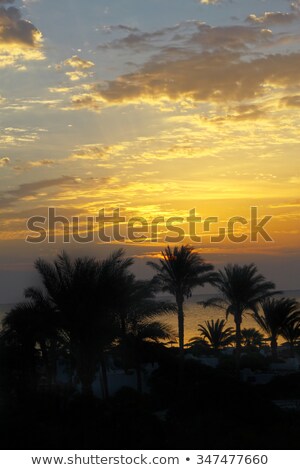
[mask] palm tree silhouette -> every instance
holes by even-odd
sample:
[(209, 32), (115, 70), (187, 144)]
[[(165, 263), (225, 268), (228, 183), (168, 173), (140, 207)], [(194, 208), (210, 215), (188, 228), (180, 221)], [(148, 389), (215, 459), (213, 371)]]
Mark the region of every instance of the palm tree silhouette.
[(264, 337), (262, 333), (261, 332), (254, 328), (243, 328), (241, 331), (241, 343), (243, 347), (249, 350), (254, 349), (254, 350), (258, 348), (262, 347), (264, 341)]
[[(75, 364), (76, 370), (82, 386), (82, 392), (86, 395), (92, 395), (92, 385), (98, 365), (102, 363), (102, 369), (105, 369), (104, 358), (108, 348), (117, 335), (117, 324), (113, 306), (114, 290), (120, 277), (132, 263), (131, 259), (124, 258), (124, 253), (121, 249), (100, 263), (93, 258), (76, 258), (73, 262), (65, 252), (57, 256), (53, 264), (41, 259), (36, 260), (35, 266), (41, 277), (47, 297), (58, 313), (58, 325), (66, 334), (69, 339), (69, 346), (70, 354)], [(32, 288), (31, 295), (36, 291)], [(106, 377), (104, 372), (104, 381)]]
[(161, 291), (168, 292), (174, 296), (177, 304), (178, 324), (179, 349), (181, 362), (183, 361), (184, 355), (184, 300), (192, 296), (192, 290), (197, 286), (202, 286), (206, 283), (211, 282), (214, 278), (213, 267), (211, 264), (205, 263), (201, 256), (196, 252), (192, 246), (186, 245), (179, 247), (174, 247), (173, 249), (169, 246), (161, 252), (162, 257), (157, 264), (155, 261), (146, 263), (153, 268), (157, 273), (154, 279)]
[(260, 303), (261, 307), (261, 312), (256, 312), (253, 316), (258, 324), (269, 337), (271, 344), (272, 356), (275, 361), (278, 357), (277, 345), (278, 347), (278, 337), (284, 334), (286, 339), (292, 333), (292, 329), (297, 325), (300, 320), (300, 314), (299, 305), (295, 299), (285, 298), (267, 298)]
[(200, 344), (204, 344), (201, 342), (203, 341), (207, 344), (213, 349), (216, 354), (219, 354), (219, 350), (233, 343), (235, 339), (234, 336), (234, 330), (231, 326), (226, 328), (226, 321), (223, 319), (217, 319), (216, 321), (212, 320), (199, 325), (200, 336), (198, 337), (191, 338), (190, 342), (197, 343), (197, 340)]
[(291, 356), (295, 358), (295, 347), (299, 344), (300, 336), (300, 318), (299, 320), (290, 322), (283, 327), (281, 332), (281, 336), (288, 342), (290, 346)]
[[(125, 350), (126, 359), (133, 364), (136, 371), (137, 383), (137, 391), (142, 394), (142, 364), (143, 356), (147, 346), (148, 346), (147, 350), (149, 355), (149, 349), (152, 345), (152, 350), (153, 350), (157, 343), (163, 340), (169, 340), (173, 338), (174, 334), (168, 325), (159, 321), (151, 321), (152, 314), (142, 313), (144, 314), (131, 315), (128, 319), (128, 329), (126, 335), (122, 339), (122, 343), (121, 343), (123, 351)], [(155, 357), (155, 351), (152, 351), (154, 355)]]
[(240, 366), (241, 344), (241, 327), (243, 314), (257, 311), (258, 303), (265, 298), (274, 294), (273, 290), (275, 286), (273, 282), (266, 281), (265, 277), (258, 273), (257, 267), (253, 264), (245, 265), (232, 265), (230, 264), (225, 266), (223, 271), (219, 270), (212, 283), (218, 289), (220, 296), (200, 303), (205, 306), (214, 306), (225, 310), (227, 319), (230, 314), (233, 315), (235, 326), (236, 348), (236, 365), (237, 371), (239, 374)]
[(150, 343), (152, 346), (160, 340), (170, 340), (175, 339), (175, 335), (167, 325), (156, 320), (157, 317), (164, 314), (173, 313), (176, 309), (175, 305), (168, 302), (157, 301), (155, 298), (156, 287), (153, 282), (145, 281), (137, 281), (134, 275), (130, 274), (125, 274), (117, 285), (118, 293), (116, 309), (120, 324), (119, 352), (121, 352), (124, 365), (126, 370), (128, 365), (134, 365), (137, 377), (137, 388), (140, 393), (142, 388), (141, 362), (145, 343)]
[(36, 346), (39, 347), (47, 378), (48, 386), (51, 386), (54, 379), (55, 361), (51, 355), (52, 349), (52, 343), (57, 340), (58, 336), (55, 320), (55, 313), (51, 305), (44, 296), (41, 294), (33, 300), (19, 303), (7, 313), (2, 323), (3, 327), (3, 331), (8, 341), (16, 341), (21, 347), (26, 374), (26, 382), (32, 382), (35, 374), (36, 356)]

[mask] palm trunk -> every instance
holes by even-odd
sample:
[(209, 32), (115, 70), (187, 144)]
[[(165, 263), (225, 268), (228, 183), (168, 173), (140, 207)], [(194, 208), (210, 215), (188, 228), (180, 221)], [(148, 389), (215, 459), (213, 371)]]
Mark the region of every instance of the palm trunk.
[(234, 317), (236, 328), (236, 349), (235, 353), (236, 357), (236, 371), (239, 376), (240, 370), (241, 348), (241, 318), (239, 315), (235, 315), (235, 319)]
[(179, 348), (179, 360), (178, 383), (178, 392), (180, 395), (183, 387), (184, 377), (184, 317), (183, 304), (184, 300), (181, 296), (177, 296), (176, 299), (177, 306), (178, 312), (178, 326)]
[(100, 371), (101, 383), (103, 398), (104, 400), (108, 399), (109, 395), (108, 382), (107, 372), (106, 365), (104, 359), (102, 359), (100, 363), (100, 367), (101, 369)]
[(142, 394), (143, 389), (142, 388), (142, 371), (140, 362), (138, 360), (136, 367), (136, 373), (137, 385), (137, 389), (138, 393)]
[(184, 356), (184, 317), (183, 304), (183, 300), (181, 297), (177, 297), (176, 302), (177, 302), (178, 312), (178, 330), (179, 344), (179, 348), (180, 360), (182, 360), (183, 362)]
[(275, 362), (276, 361), (278, 360), (277, 343), (276, 337), (272, 337), (271, 340), (271, 344), (272, 358)]
[(84, 381), (86, 380), (82, 381), (82, 394), (86, 397), (91, 397), (93, 396), (92, 383), (91, 385), (90, 381)]
[(142, 364), (141, 349), (140, 344), (138, 338), (135, 342), (134, 348), (135, 364), (136, 378), (137, 392), (141, 394), (142, 394), (143, 390), (142, 377)]
[(292, 342), (291, 340), (289, 344), (290, 344), (291, 357), (294, 358), (295, 358), (295, 348), (293, 340)]
[(44, 340), (40, 340), (40, 346), (42, 354), (42, 357), (46, 373), (47, 381), (47, 385), (49, 389), (51, 389), (52, 383), (52, 372), (49, 357), (48, 352), (45, 341)]

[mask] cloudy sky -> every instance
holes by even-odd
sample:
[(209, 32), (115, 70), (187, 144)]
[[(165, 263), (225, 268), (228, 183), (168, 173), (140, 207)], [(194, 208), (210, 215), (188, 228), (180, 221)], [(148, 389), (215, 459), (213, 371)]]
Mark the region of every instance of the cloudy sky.
[[(266, 243), (261, 237), (255, 242), (233, 243), (227, 240), (214, 245), (207, 234), (197, 246), (207, 260), (219, 267), (228, 262), (256, 262), (263, 273), (277, 282), (279, 288), (299, 288), (299, 192), (300, 31), (300, 1), (278, 0), (148, 0), (88, 0), (0, 0), (0, 291), (0, 303), (11, 302), (20, 298), (24, 286), (34, 282), (32, 263), (37, 256), (52, 257), (63, 248), (75, 255), (87, 254), (101, 257), (121, 245), (99, 243), (63, 245), (58, 228), (56, 243), (27, 244), (27, 219), (32, 216), (46, 216), (48, 207), (55, 207), (58, 214), (68, 217), (78, 216), (81, 224), (86, 216), (95, 216), (102, 207), (109, 212), (119, 206), (126, 218), (141, 216), (148, 221), (155, 217), (185, 217), (193, 207), (202, 218), (218, 217), (220, 226), (224, 226), (230, 217), (241, 216), (249, 219), (250, 207), (257, 206), (260, 219), (267, 215), (273, 216), (267, 227), (273, 242)], [(151, 274), (144, 263), (159, 253), (166, 228), (159, 227), (159, 242), (125, 243), (128, 254), (136, 256), (136, 273), (142, 276)]]

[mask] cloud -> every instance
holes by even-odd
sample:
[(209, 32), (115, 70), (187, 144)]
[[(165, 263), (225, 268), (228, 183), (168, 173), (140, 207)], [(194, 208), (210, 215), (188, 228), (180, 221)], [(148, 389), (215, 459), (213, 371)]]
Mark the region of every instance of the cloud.
[(273, 25), (282, 25), (289, 24), (299, 19), (299, 13), (300, 12), (296, 11), (291, 13), (275, 12), (266, 12), (261, 16), (259, 16), (259, 17), (254, 14), (250, 14), (246, 19), (247, 22), (254, 24), (264, 24), (272, 26)]
[(11, 160), (7, 157), (4, 157), (0, 158), (0, 167), (3, 167), (9, 165), (10, 161)]
[(269, 45), (272, 38), (272, 32), (269, 30), (246, 26), (221, 26), (215, 27), (205, 24), (198, 24), (197, 27), (198, 31), (192, 35), (189, 41), (189, 45), (200, 45), (203, 50), (224, 49), (224, 48), (232, 50), (246, 50), (251, 45)]
[[(39, 134), (45, 131), (44, 129), (36, 128), (27, 128), (27, 129), (11, 127), (4, 128), (0, 128), (0, 145), (20, 146), (32, 142), (36, 142), (39, 138)], [(10, 106), (5, 106), (4, 109), (16, 109), (8, 107)]]
[(182, 56), (192, 51), (197, 52), (201, 51), (221, 50), (225, 49), (246, 51), (250, 48), (261, 47), (268, 48), (276, 44), (279, 39), (273, 35), (271, 30), (259, 24), (226, 26), (218, 26), (214, 27), (202, 22), (194, 20), (179, 23), (156, 31), (132, 33), (124, 37), (115, 39), (98, 46), (98, 50), (107, 51), (125, 51), (128, 49), (137, 53), (147, 53), (155, 51), (159, 54), (163, 52), (168, 54), (168, 58), (181, 54)]
[(42, 180), (30, 183), (26, 183), (22, 184), (16, 189), (15, 189), (0, 193), (0, 207), (7, 207), (12, 204), (20, 200), (35, 200), (38, 192), (44, 188), (57, 187), (61, 186), (68, 188), (78, 185), (79, 181), (78, 178), (69, 176), (63, 176), (58, 178), (46, 180)]
[(218, 123), (222, 123), (226, 121), (255, 121), (264, 117), (266, 117), (266, 111), (259, 105), (252, 104), (250, 105), (239, 105), (234, 108), (229, 110), (229, 113), (225, 116), (218, 116), (210, 119), (211, 122)]
[(223, 0), (199, 0), (199, 3), (204, 4), (208, 4), (206, 5), (212, 4), (216, 4), (221, 2)]
[[(192, 20), (188, 20), (162, 29), (149, 32), (142, 32), (139, 30), (130, 30), (128, 35), (99, 45), (97, 50), (106, 50), (131, 49), (137, 52), (142, 52), (154, 49), (165, 45), (166, 40), (170, 41), (170, 40), (178, 42), (181, 39), (185, 39), (189, 36), (189, 32), (198, 27), (200, 21)], [(173, 35), (177, 32), (177, 36)], [(171, 33), (174, 37), (170, 36)]]
[(240, 54), (226, 50), (222, 51), (197, 53), (186, 53), (184, 58), (169, 60), (167, 55), (163, 58), (149, 60), (136, 72), (122, 75), (113, 80), (91, 85), (89, 93), (73, 97), (73, 105), (80, 108), (99, 109), (100, 106), (142, 102), (154, 103), (164, 99), (170, 100), (174, 102), (189, 98), (194, 102), (207, 102), (224, 103), (232, 101), (240, 101), (267, 95), (270, 86), (284, 88), (298, 85), (300, 78), (300, 69), (298, 65), (300, 58), (300, 53), (294, 53), (285, 55), (273, 54), (260, 58), (244, 60)]
[(291, 96), (287, 96), (282, 98), (280, 102), (282, 105), (288, 108), (300, 108), (300, 95), (295, 95)]
[(68, 67), (73, 70), (65, 72), (65, 75), (72, 81), (77, 81), (82, 79), (94, 75), (88, 70), (95, 66), (94, 62), (83, 59), (76, 55), (75, 55), (70, 58), (59, 64), (55, 65), (55, 69), (60, 72), (64, 67)]
[(54, 160), (42, 159), (44, 160), (34, 161), (28, 162), (28, 165), (31, 167), (36, 167), (51, 166), (55, 164)]
[(7, 8), (0, 6), (0, 67), (13, 66), (20, 67), (19, 61), (40, 60), (44, 59), (44, 56), (41, 50), (42, 40), (42, 34), (33, 24), (26, 20), (23, 20), (19, 9), (12, 7)]
[(80, 71), (76, 71), (66, 72), (66, 76), (68, 76), (71, 81), (77, 81), (83, 78), (89, 77), (88, 76), (88, 74), (84, 72), (79, 70)]
[(89, 69), (95, 66), (94, 62), (85, 60), (75, 55), (68, 59), (64, 61), (64, 65), (67, 66), (69, 66), (75, 69), (80, 70), (84, 70)]
[(74, 150), (73, 154), (71, 155), (71, 159), (80, 160), (106, 160), (109, 158), (109, 154), (112, 148), (108, 146), (104, 146), (100, 144), (95, 144), (93, 145), (86, 145), (78, 148)]
[(111, 33), (116, 31), (119, 32), (121, 31), (122, 33), (123, 31), (130, 32), (137, 32), (140, 30), (136, 27), (132, 27), (127, 25), (119, 24), (117, 25), (103, 25), (99, 28), (103, 31), (107, 33)]
[(83, 93), (85, 94), (81, 94), (72, 96), (71, 101), (71, 108), (67, 106), (66, 110), (83, 109), (89, 109), (95, 111), (99, 111), (103, 105), (104, 100), (100, 97), (98, 93), (94, 95), (93, 93)]

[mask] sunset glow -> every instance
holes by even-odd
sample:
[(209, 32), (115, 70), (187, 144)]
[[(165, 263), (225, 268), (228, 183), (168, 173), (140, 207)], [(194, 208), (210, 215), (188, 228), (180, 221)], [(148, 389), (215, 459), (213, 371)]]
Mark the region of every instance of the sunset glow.
[[(46, 216), (49, 207), (54, 207), (59, 215), (69, 218), (95, 216), (103, 207), (110, 213), (118, 207), (127, 218), (142, 217), (149, 221), (156, 217), (186, 217), (192, 208), (203, 218), (218, 217), (216, 229), (235, 216), (249, 219), (250, 207), (257, 207), (260, 220), (267, 215), (273, 216), (266, 229), (274, 241), (267, 243), (260, 237), (257, 242), (233, 243), (227, 240), (212, 245), (204, 233), (202, 243), (194, 244), (207, 260), (218, 267), (226, 262), (253, 261), (282, 288), (299, 289), (299, 236), (300, 178), (299, 174), (300, 48), (300, 1), (274, 0), (234, 1), (182, 0), (129, 0), (110, 2), (106, 0), (72, 1), (17, 0), (8, 2), (0, 0), (0, 104), (1, 108), (0, 157), (1, 192), (0, 197), (0, 295), (3, 303), (14, 301), (12, 292), (6, 285), (15, 276), (15, 292), (19, 298), (24, 287), (31, 284), (32, 262), (38, 256), (51, 257), (61, 250), (100, 257), (119, 243), (63, 246), (59, 226), (57, 243), (33, 245), (26, 243), (28, 217)], [(158, 242), (124, 243), (128, 253), (136, 257), (138, 275), (149, 276), (145, 261), (158, 257), (164, 243), (161, 237)], [(191, 242), (187, 226), (183, 224), (186, 242)]]

